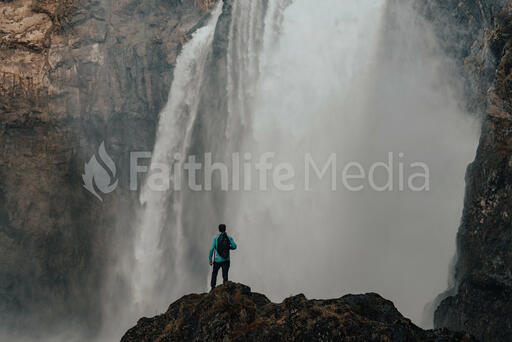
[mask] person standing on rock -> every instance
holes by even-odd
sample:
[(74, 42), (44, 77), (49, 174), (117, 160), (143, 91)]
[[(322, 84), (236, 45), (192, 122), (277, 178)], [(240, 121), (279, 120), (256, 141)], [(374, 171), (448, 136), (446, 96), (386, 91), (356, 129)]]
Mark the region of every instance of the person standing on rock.
[[(228, 280), (228, 273), (230, 265), (230, 250), (238, 248), (233, 238), (226, 233), (226, 224), (220, 224), (218, 228), (220, 232), (213, 239), (210, 249), (209, 254), (209, 262), (210, 266), (213, 265), (213, 268), (211, 282), (211, 289), (215, 288), (217, 279), (217, 276), (219, 268), (222, 268), (223, 283), (226, 283)], [(212, 261), (212, 257), (216, 251), (213, 263)]]

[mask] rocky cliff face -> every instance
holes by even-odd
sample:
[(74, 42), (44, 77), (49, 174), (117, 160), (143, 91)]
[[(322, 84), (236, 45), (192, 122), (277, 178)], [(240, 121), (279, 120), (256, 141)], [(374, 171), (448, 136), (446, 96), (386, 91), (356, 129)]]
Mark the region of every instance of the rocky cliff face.
[(435, 326), (468, 331), (484, 341), (509, 341), (512, 334), (512, 253), (510, 248), (512, 240), (512, 29), (512, 5), (511, 1), (495, 0), (484, 1), (476, 0), (459, 1), (431, 0), (421, 4), (422, 10), (434, 22), (445, 48), (456, 60), (467, 81), (466, 86), (470, 109), (482, 115), (483, 119), (482, 133), (475, 161), (467, 168), (465, 205), (457, 240), (457, 260), (454, 272), (454, 287), (442, 295), (443, 300), (435, 312)]
[[(130, 150), (151, 150), (158, 112), (166, 101), (176, 56), (187, 37), (201, 21), (212, 2), (191, 0), (102, 0), (0, 0), (0, 184), (0, 322), (26, 329), (37, 323), (44, 324), (70, 318), (80, 322), (100, 322), (99, 298), (105, 275), (104, 265), (113, 262), (109, 247), (117, 234), (130, 235), (136, 193), (128, 192), (127, 159)], [(511, 242), (512, 174), (511, 100), (512, 96), (512, 4), (506, 0), (430, 0), (418, 2), (419, 9), (435, 24), (445, 48), (459, 63), (460, 70), (466, 77), (469, 108), (483, 117), (482, 137), (475, 161), (468, 167), (465, 206), (458, 238), (458, 249), (453, 288), (446, 293), (436, 313), (436, 326), (469, 331), (484, 340), (505, 342), (512, 333), (512, 263)], [(281, 326), (282, 322), (301, 324), (286, 305), (273, 304), (241, 287), (234, 287), (252, 310), (235, 305), (236, 324), (227, 328), (234, 337), (260, 330), (265, 321), (252, 320), (250, 312), (266, 317), (276, 310), (278, 319), (270, 325), (285, 336), (297, 333), (289, 325)], [(119, 188), (100, 202), (82, 188), (83, 167), (104, 139), (109, 153), (118, 165)], [(435, 336), (404, 323), (388, 302), (373, 295), (335, 300), (334, 304), (307, 301), (301, 297), (289, 300), (302, 308), (319, 307), (305, 315), (330, 332), (327, 321), (339, 319), (339, 315), (329, 311), (328, 305), (352, 305), (357, 298), (376, 310), (391, 310), (399, 325), (376, 335), (391, 333), (400, 327), (405, 336)], [(187, 297), (170, 307), (185, 309), (203, 303), (233, 305), (231, 290), (225, 289), (212, 294)], [(358, 311), (344, 311), (352, 320), (338, 326), (387, 327), (390, 322)], [(160, 334), (164, 334), (166, 318), (189, 335), (194, 333), (170, 311), (162, 316), (140, 322), (139, 328), (150, 322)], [(215, 324), (200, 318), (200, 311), (190, 311), (193, 324)], [(127, 342), (137, 331), (137, 327), (124, 337)], [(301, 336), (313, 333), (306, 324)], [(230, 321), (225, 317), (218, 325), (223, 328)], [(243, 326), (242, 332), (233, 330), (233, 326)]]
[(250, 288), (241, 284), (229, 283), (218, 287), (208, 294), (192, 294), (184, 297), (170, 305), (166, 313), (152, 318), (143, 318), (123, 336), (121, 342), (162, 341), (396, 341), (474, 341), (469, 335), (462, 333), (452, 333), (447, 330), (425, 331), (417, 327), (399, 313), (391, 302), (373, 293), (361, 295), (348, 295), (337, 299), (321, 300), (307, 300), (303, 294), (285, 299), (281, 304), (272, 303), (264, 295), (251, 292)]
[[(12, 330), (13, 326), (29, 330), (36, 325), (60, 321), (69, 325), (69, 321), (99, 323), (101, 313), (99, 299), (105, 276), (105, 265), (113, 262), (109, 247), (116, 234), (130, 235), (136, 192), (128, 192), (128, 152), (134, 150), (152, 150), (158, 113), (166, 101), (172, 78), (172, 71), (181, 46), (206, 14), (211, 1), (183, 0), (114, 0), (15, 0), (0, 2), (0, 165), (0, 321)], [(102, 140), (117, 166), (117, 175), (110, 175), (121, 183), (117, 190), (101, 202), (81, 187), (84, 164), (97, 150)]]

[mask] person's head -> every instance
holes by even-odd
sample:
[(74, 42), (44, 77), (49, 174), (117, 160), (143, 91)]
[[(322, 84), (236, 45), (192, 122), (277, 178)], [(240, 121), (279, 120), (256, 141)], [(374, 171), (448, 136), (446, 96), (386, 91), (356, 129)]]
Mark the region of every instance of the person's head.
[(220, 230), (218, 231), (222, 233), (226, 231), (226, 225), (224, 224), (220, 224), (218, 228)]

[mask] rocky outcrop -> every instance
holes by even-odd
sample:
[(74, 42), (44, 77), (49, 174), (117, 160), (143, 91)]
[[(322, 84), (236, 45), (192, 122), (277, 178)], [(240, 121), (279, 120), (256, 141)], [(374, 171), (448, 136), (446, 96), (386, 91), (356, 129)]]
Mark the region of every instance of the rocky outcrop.
[[(0, 191), (0, 323), (28, 330), (34, 325), (58, 321), (97, 324), (101, 318), (99, 299), (105, 275), (104, 265), (113, 263), (109, 247), (116, 234), (130, 235), (136, 193), (128, 191), (128, 152), (132, 150), (151, 150), (158, 112), (166, 101), (176, 57), (188, 36), (201, 21), (212, 2), (191, 0), (64, 0), (0, 0)], [(446, 51), (458, 61), (460, 70), (466, 77), (469, 108), (483, 116), (482, 136), (476, 159), (468, 168), (465, 207), (458, 237), (458, 254), (453, 287), (445, 294), (436, 314), (436, 326), (469, 331), (484, 340), (505, 341), (512, 333), (512, 312), (511, 196), (512, 142), (511, 134), (512, 62), (512, 11), (510, 2), (503, 0), (419, 0), (419, 8), (434, 23)], [(118, 165), (119, 188), (100, 202), (82, 188), (83, 167), (104, 139), (109, 153)], [(226, 298), (228, 305), (230, 296), (220, 290), (210, 295), (197, 295), (181, 300), (182, 304)], [(387, 322), (350, 311), (355, 322), (369, 328)], [(254, 311), (266, 318), (264, 308), (284, 308), (286, 304), (255, 304)], [(371, 296), (362, 296), (374, 308), (391, 308)], [(215, 53), (222, 53), (222, 37), (216, 37)], [(301, 305), (325, 306), (304, 299), (296, 298)], [(300, 325), (283, 311), (277, 317)], [(166, 315), (151, 320), (157, 328)], [(291, 334), (294, 329), (283, 327), (283, 334)], [(241, 298), (253, 298), (245, 289)], [(193, 334), (182, 322), (176, 325)], [(338, 302), (351, 305), (345, 298)], [(273, 327), (280, 327), (277, 319)]]
[[(117, 234), (130, 235), (137, 192), (128, 192), (128, 157), (131, 150), (152, 150), (158, 113), (166, 102), (176, 58), (183, 44), (205, 16), (213, 2), (205, 0), (115, 0), (15, 0), (0, 2), (0, 146), (0, 322), (11, 330), (18, 328), (26, 331), (43, 324), (48, 331), (54, 322), (96, 325), (102, 319), (99, 299), (105, 278), (105, 265), (112, 264), (115, 257), (109, 247)], [(84, 165), (98, 149), (102, 140), (117, 166), (118, 189), (100, 201), (86, 191), (81, 184)]]
[(164, 341), (396, 341), (474, 341), (469, 335), (462, 333), (453, 333), (446, 330), (422, 330), (400, 314), (391, 302), (374, 293), (359, 295), (347, 295), (337, 299), (319, 300), (309, 300), (302, 294), (287, 298), (280, 304), (272, 303), (262, 294), (251, 292), (250, 288), (242, 284), (228, 283), (216, 288), (208, 294), (192, 294), (184, 297), (170, 305), (166, 313), (150, 318), (142, 318), (122, 337), (121, 342)]
[(435, 312), (435, 326), (468, 331), (483, 341), (509, 341), (512, 334), (512, 253), (510, 248), (512, 240), (512, 11), (512, 3), (502, 0), (448, 1), (431, 0), (420, 4), (421, 9), (434, 24), (446, 50), (458, 62), (461, 72), (465, 75), (467, 95), (470, 109), (482, 115), (483, 125), (480, 142), (475, 160), (467, 169), (465, 202), (461, 224), (457, 238), (457, 259), (454, 271), (453, 287), (441, 296), (442, 301)]

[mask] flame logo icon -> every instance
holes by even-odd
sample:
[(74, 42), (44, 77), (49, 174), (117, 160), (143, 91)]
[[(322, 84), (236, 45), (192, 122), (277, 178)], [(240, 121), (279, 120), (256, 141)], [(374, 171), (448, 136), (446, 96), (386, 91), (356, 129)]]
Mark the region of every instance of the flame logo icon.
[(83, 186), (101, 201), (103, 200), (96, 191), (97, 188), (102, 194), (107, 194), (115, 190), (118, 184), (118, 180), (116, 178), (116, 167), (114, 162), (110, 156), (107, 153), (105, 149), (104, 142), (102, 142), (98, 150), (99, 159), (103, 162), (104, 166), (97, 160), (94, 154), (89, 161), (85, 165), (85, 172), (82, 176), (84, 182)]

